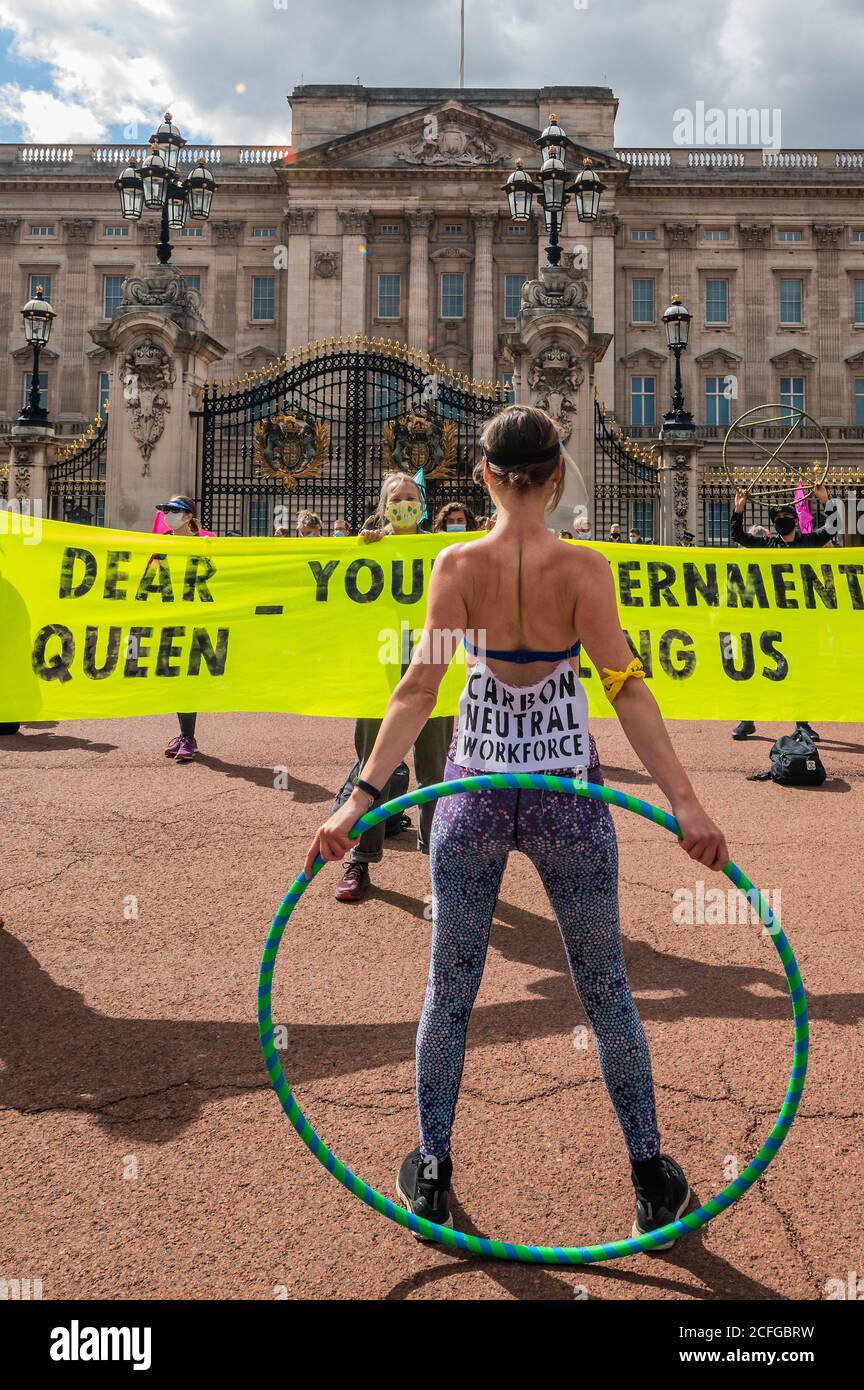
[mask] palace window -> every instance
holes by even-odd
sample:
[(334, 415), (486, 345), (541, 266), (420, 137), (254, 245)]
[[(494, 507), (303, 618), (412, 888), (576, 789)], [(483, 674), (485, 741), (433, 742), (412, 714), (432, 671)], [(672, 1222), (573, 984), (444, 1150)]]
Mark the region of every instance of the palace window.
[(785, 423), (791, 424), (795, 421), (797, 412), (803, 412), (805, 408), (805, 378), (801, 376), (789, 377), (780, 377), (780, 401), (782, 406), (786, 407)]
[(854, 313), (854, 323), (857, 325), (864, 325), (864, 280), (860, 279), (856, 279), (853, 283)]
[(855, 229), (851, 233), (851, 240), (854, 242), (864, 242), (864, 230)]
[(30, 224), (29, 231), (30, 236), (40, 238), (55, 237), (55, 229), (54, 225), (48, 224)]
[(707, 506), (706, 523), (706, 541), (710, 544), (728, 544), (730, 540), (729, 528), (730, 524), (729, 508), (724, 502), (716, 501), (709, 501)]
[(631, 424), (635, 426), (653, 426), (655, 421), (656, 378), (652, 376), (633, 376), (631, 380)]
[(639, 531), (644, 541), (652, 541), (654, 534), (654, 510), (653, 503), (646, 499), (633, 501), (633, 518), (632, 523)]
[(183, 278), (188, 288), (200, 293), (201, 289), (201, 277), (200, 273), (196, 273), (188, 274), (184, 273)]
[(103, 234), (106, 238), (113, 239), (127, 238), (129, 235), (129, 227), (125, 224), (119, 225), (108, 225), (103, 228)]
[(716, 228), (713, 228), (704, 230), (703, 239), (707, 241), (724, 242), (730, 240), (730, 233), (728, 229)]
[(34, 273), (29, 275), (29, 283), (28, 300), (35, 297), (37, 288), (41, 285), (43, 292), (43, 296), (45, 300), (52, 302), (52, 275)]
[(449, 222), (442, 225), (441, 232), (441, 236), (464, 236), (465, 232), (464, 222)]
[(728, 324), (729, 290), (729, 283), (727, 279), (707, 279), (705, 283), (705, 318), (706, 324)]
[(803, 238), (802, 230), (792, 229), (778, 231), (778, 242), (801, 242)]
[(275, 317), (275, 276), (253, 276), (251, 287), (251, 317), (254, 322), (274, 321)]
[(506, 228), (506, 236), (525, 236), (526, 232), (526, 229), (524, 225), (516, 223), (509, 223)]
[(110, 377), (108, 372), (102, 371), (98, 373), (97, 384), (98, 400), (97, 409), (102, 418), (105, 419), (105, 406), (109, 398)]
[(253, 227), (251, 234), (254, 239), (275, 239), (277, 235), (277, 228), (270, 226)]
[[(46, 374), (40, 372), (38, 380), (39, 392), (39, 405), (41, 409), (47, 410), (48, 406), (48, 379)], [(29, 396), (33, 381), (33, 376), (32, 372), (27, 372), (24, 377), (23, 400), (23, 407), (29, 406)]]
[(107, 319), (112, 318), (121, 301), (123, 284), (126, 277), (122, 275), (105, 275), (103, 279), (103, 317)]
[(464, 317), (465, 307), (465, 298), (464, 287), (465, 277), (463, 272), (450, 272), (441, 274), (441, 317), (445, 319), (460, 319)]
[(864, 426), (864, 377), (855, 379), (855, 424), (858, 426)]
[(385, 420), (398, 417), (402, 409), (402, 383), (399, 377), (394, 374), (383, 372), (376, 372), (373, 378), (373, 420)]
[(387, 273), (378, 275), (378, 317), (385, 319), (399, 319), (401, 315), (401, 274)]
[(382, 236), (399, 237), (402, 233), (402, 226), (398, 223), (381, 223), (378, 228), (378, 233)]
[(270, 497), (251, 497), (249, 501), (248, 534), (254, 537), (269, 537), (272, 533), (272, 525), (270, 513)]
[(727, 378), (723, 376), (708, 376), (705, 381), (705, 424), (711, 426), (728, 426), (730, 422), (730, 401), (726, 391)]
[(800, 325), (803, 321), (803, 281), (799, 279), (781, 279), (779, 289), (779, 317), (781, 325)]
[(203, 227), (197, 226), (188, 226), (181, 229), (180, 235), (184, 238), (203, 238), (204, 232)]
[(633, 323), (654, 323), (654, 279), (639, 279), (633, 278), (631, 288), (631, 319)]
[(634, 228), (631, 231), (631, 240), (635, 242), (644, 242), (656, 240), (656, 229)]
[(504, 289), (504, 318), (508, 320), (515, 320), (520, 312), (522, 288), (529, 278), (524, 274), (506, 274), (504, 278), (505, 282)]

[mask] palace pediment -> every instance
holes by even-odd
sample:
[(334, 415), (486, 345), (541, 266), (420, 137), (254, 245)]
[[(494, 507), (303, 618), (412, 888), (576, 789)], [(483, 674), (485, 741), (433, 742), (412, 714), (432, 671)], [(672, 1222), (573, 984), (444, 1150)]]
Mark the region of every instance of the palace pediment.
[[(385, 122), (332, 139), (303, 151), (292, 168), (386, 168), (406, 170), (439, 169), (443, 170), (488, 169), (510, 170), (517, 157), (524, 159), (529, 168), (539, 163), (539, 152), (534, 143), (539, 132), (521, 124), (488, 112), (470, 103), (451, 98), (426, 108), (401, 115)], [(599, 168), (606, 164), (626, 170), (626, 166), (609, 154), (576, 146), (570, 153), (568, 164), (575, 169), (581, 161), (583, 153), (592, 155)]]
[(799, 349), (792, 349), (773, 356), (769, 359), (774, 368), (781, 371), (802, 371), (813, 366), (817, 360), (815, 356)]
[(716, 370), (735, 367), (743, 361), (742, 355), (725, 348), (715, 348), (696, 356), (695, 360), (701, 367)]
[(629, 368), (653, 368), (663, 366), (667, 359), (665, 355), (650, 348), (641, 347), (620, 358), (621, 362)]

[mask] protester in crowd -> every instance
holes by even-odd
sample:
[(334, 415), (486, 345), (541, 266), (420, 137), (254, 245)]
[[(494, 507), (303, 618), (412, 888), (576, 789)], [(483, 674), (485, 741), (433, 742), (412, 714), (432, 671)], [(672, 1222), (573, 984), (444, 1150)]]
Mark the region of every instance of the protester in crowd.
[(320, 516), (309, 510), (299, 512), (297, 519), (297, 532), (299, 538), (320, 538), (323, 533), (323, 526)]
[[(376, 798), (427, 719), (450, 661), (439, 640), (446, 631), (484, 632), (488, 643), (469, 669), (446, 779), (514, 771), (545, 772), (602, 783), (596, 747), (588, 729), (587, 698), (578, 676), (580, 643), (584, 645), (635, 753), (667, 797), (679, 824), (684, 850), (701, 865), (718, 871), (729, 861), (724, 835), (706, 814), (674, 752), (640, 661), (633, 657), (620, 624), (611, 569), (604, 556), (585, 546), (565, 546), (547, 532), (547, 516), (559, 503), (565, 474), (559, 432), (550, 416), (538, 408), (510, 406), (486, 424), (479, 474), (500, 509), (494, 536), (445, 548), (433, 567), (423, 641), (391, 700), (360, 785), (317, 832), (307, 852), (307, 874), (318, 852), (328, 861), (344, 854), (351, 826)], [(596, 1037), (600, 1068), (620, 1124), (636, 1190), (636, 1234), (657, 1230), (685, 1212), (691, 1193), (681, 1165), (661, 1151), (648, 1043), (628, 983), (620, 930), (615, 829), (609, 809), (602, 801), (523, 788), (458, 794), (441, 800), (432, 830), (433, 942), (426, 997), (417, 1038), (417, 1096), (420, 1142), (400, 1168), (396, 1189), (410, 1211), (449, 1226), (450, 1148), (472, 1008), (481, 982), (495, 906), (510, 851), (517, 848), (533, 860), (555, 911), (571, 974)], [(546, 723), (539, 712), (527, 743), (527, 710), (539, 705), (542, 686)], [(489, 721), (492, 738), (473, 737)]]
[(274, 537), (279, 538), (291, 538), (292, 534), (290, 528), (284, 525), (276, 525), (274, 532)]
[(442, 506), (435, 518), (431, 528), (432, 532), (454, 532), (475, 531), (481, 528), (474, 514), (469, 508), (459, 501), (453, 501)]
[(351, 533), (346, 519), (340, 517), (335, 520), (333, 524), (332, 535), (335, 538), (340, 538), (349, 537)]
[(481, 529), (487, 531), (491, 531), (496, 524), (497, 516), (496, 512), (493, 512), (481, 522)]
[(629, 544), (644, 544), (639, 528), (634, 525), (632, 525), (629, 530)]
[[(425, 505), (419, 486), (411, 476), (402, 472), (390, 472), (384, 478), (376, 512), (365, 521), (359, 537), (366, 543), (385, 543), (389, 537), (404, 538), (418, 534)], [(453, 728), (453, 717), (427, 718), (413, 740), (414, 767), (418, 787), (442, 781)], [(383, 823), (366, 832), (356, 840), (344, 865), (344, 872), (336, 888), (336, 899), (342, 902), (359, 902), (370, 887), (369, 865), (383, 860), (385, 828)], [(361, 765), (361, 778), (381, 726), (381, 719), (364, 719), (356, 720), (354, 735), (356, 753)], [(435, 802), (419, 808), (418, 849), (428, 855)], [(402, 662), (403, 676), (412, 654), (405, 650)]]
[[(175, 495), (168, 502), (158, 505), (157, 510), (171, 535), (178, 537), (199, 536), (214, 536), (213, 532), (202, 529), (194, 500), (184, 495)], [(197, 718), (196, 713), (178, 713), (180, 732), (165, 749), (165, 756), (180, 764), (192, 761), (199, 751), (195, 735)]]
[[(749, 495), (748, 488), (739, 488), (735, 494), (734, 505), (730, 520), (730, 536), (732, 541), (741, 546), (751, 548), (815, 548), (822, 547), (834, 539), (827, 527), (814, 528), (807, 534), (802, 534), (797, 530), (798, 514), (795, 503), (782, 503), (771, 509), (769, 514), (775, 531), (764, 536), (752, 534), (753, 530), (745, 531), (743, 518)], [(755, 722), (747, 719), (740, 721), (732, 731), (732, 739), (742, 741), (757, 732)], [(806, 721), (796, 721), (796, 731), (800, 730), (816, 742), (821, 738)], [(813, 491), (824, 507), (830, 498), (827, 489), (823, 484)]]
[(559, 538), (562, 540), (573, 540), (574, 538), (573, 533), (566, 530), (562, 530), (559, 534)]
[(616, 522), (611, 525), (608, 537), (608, 542), (621, 542), (621, 529), (619, 523)]
[(575, 539), (580, 540), (591, 540), (593, 537), (593, 529), (590, 520), (585, 516), (580, 516), (576, 518), (574, 525)]
[(681, 543), (683, 547), (692, 548), (695, 546), (695, 534), (685, 530), (682, 534), (682, 539)]

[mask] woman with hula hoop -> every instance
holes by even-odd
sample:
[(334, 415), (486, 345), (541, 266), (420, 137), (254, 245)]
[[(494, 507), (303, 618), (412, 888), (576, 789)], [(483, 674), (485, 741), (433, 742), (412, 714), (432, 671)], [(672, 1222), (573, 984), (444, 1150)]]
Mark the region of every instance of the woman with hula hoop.
[[(558, 541), (546, 528), (546, 511), (556, 508), (563, 490), (565, 463), (555, 422), (540, 409), (509, 405), (486, 425), (479, 473), (497, 509), (497, 525), (487, 538), (451, 545), (438, 556), (429, 586), (426, 626), (410, 665), (391, 698), (378, 736), (351, 797), (316, 833), (304, 866), (309, 876), (317, 853), (329, 861), (346, 853), (350, 828), (374, 801), (432, 713), (451, 653), (442, 652), (441, 634), (464, 632), (470, 663), (445, 779), (494, 772), (550, 772), (602, 783), (596, 746), (587, 726), (587, 696), (579, 679), (579, 651), (585, 647), (632, 747), (672, 805), (686, 853), (708, 869), (722, 869), (729, 858), (724, 836), (704, 810), (676, 756), (639, 660), (633, 658), (620, 625), (610, 565), (599, 551)], [(433, 941), (426, 996), (417, 1036), (417, 1098), (421, 1142), (402, 1163), (396, 1188), (409, 1211), (432, 1222), (449, 1226), (450, 1140), (461, 1080), (468, 1023), (482, 976), (496, 900), (510, 850), (519, 848), (536, 866), (555, 913), (572, 978), (596, 1037), (601, 1071), (623, 1133), (636, 1193), (635, 1235), (644, 1235), (678, 1219), (689, 1205), (690, 1189), (680, 1164), (661, 1152), (649, 1051), (626, 973), (619, 922), (616, 837), (609, 809), (603, 802), (545, 791), (516, 789), (452, 795), (438, 805), (432, 828)]]

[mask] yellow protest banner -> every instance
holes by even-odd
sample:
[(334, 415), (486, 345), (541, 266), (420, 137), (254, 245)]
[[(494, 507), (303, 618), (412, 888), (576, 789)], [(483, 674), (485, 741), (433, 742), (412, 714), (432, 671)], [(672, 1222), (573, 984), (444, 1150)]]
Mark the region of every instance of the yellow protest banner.
[[(410, 635), (423, 625), (426, 591), (435, 555), (456, 536), (389, 537), (371, 546), (355, 539), (176, 538), (40, 521), (0, 510), (0, 721), (62, 720), (190, 711), (280, 711), (311, 715), (374, 717), (382, 714), (410, 647)], [(854, 720), (863, 719), (862, 628), (864, 621), (864, 549), (690, 549), (594, 544), (610, 559), (622, 623), (666, 718)], [(437, 713), (454, 714), (464, 677), (464, 655), (460, 650), (442, 686)], [(582, 670), (594, 716), (612, 713), (594, 672), (584, 657)]]

